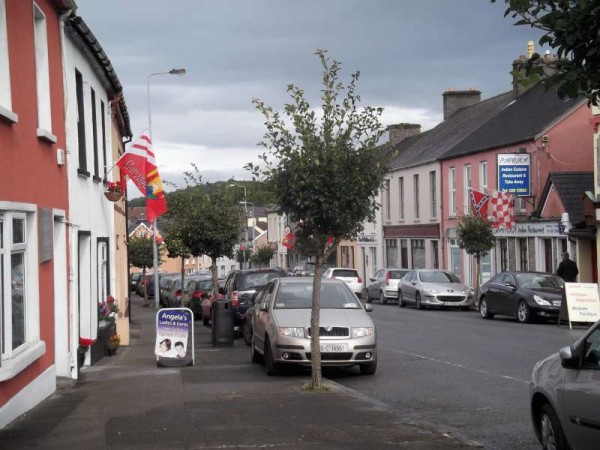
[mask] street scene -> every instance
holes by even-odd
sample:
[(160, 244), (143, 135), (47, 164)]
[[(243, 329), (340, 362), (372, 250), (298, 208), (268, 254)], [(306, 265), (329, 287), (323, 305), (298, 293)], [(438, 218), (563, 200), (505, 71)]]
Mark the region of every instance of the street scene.
[(143, 0), (0, 0), (0, 249), (0, 448), (371, 449), (456, 448), (573, 450), (597, 448), (600, 441), (600, 75), (598, 9), (594, 2), (575, 0), (402, 0), (281, 0), (179, 1)]

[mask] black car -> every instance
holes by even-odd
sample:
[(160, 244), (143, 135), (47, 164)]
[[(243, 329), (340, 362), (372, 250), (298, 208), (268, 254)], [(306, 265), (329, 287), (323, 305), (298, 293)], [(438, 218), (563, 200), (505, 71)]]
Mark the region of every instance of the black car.
[(480, 316), (485, 319), (490, 319), (497, 315), (506, 315), (516, 317), (519, 322), (527, 323), (538, 317), (558, 319), (564, 288), (564, 281), (559, 277), (550, 273), (536, 272), (503, 272), (493, 277), (481, 287), (479, 306)]
[(212, 290), (212, 276), (191, 276), (186, 286), (183, 296), (183, 301), (184, 305), (191, 309), (194, 314), (194, 320), (198, 320), (202, 318), (202, 311), (201, 307), (202, 297), (203, 293), (209, 295)]
[(266, 268), (262, 269), (257, 269), (235, 270), (229, 273), (223, 288), (219, 288), (219, 292), (224, 295), (224, 299), (232, 301), (232, 305), (234, 320), (234, 326), (241, 330), (243, 324), (245, 320), (245, 313), (257, 288), (264, 285), (272, 279), (286, 276), (286, 272), (278, 268)]

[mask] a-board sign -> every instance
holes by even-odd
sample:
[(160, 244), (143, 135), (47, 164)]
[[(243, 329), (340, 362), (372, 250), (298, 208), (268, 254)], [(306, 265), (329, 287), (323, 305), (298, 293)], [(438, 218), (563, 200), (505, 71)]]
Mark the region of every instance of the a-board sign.
[(566, 310), (568, 314), (568, 319), (569, 323), (574, 322), (578, 322), (593, 323), (600, 319), (600, 299), (598, 287), (597, 283), (565, 283)]
[(187, 308), (164, 308), (157, 311), (156, 324), (156, 335), (155, 354), (159, 362), (166, 362), (170, 366), (178, 366), (189, 365), (190, 361), (194, 363), (194, 344), (193, 321), (193, 314), (191, 310)]

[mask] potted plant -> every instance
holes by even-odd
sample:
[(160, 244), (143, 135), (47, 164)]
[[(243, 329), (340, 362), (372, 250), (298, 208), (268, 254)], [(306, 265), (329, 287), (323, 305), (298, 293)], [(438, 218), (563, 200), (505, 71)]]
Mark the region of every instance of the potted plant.
[(78, 368), (82, 367), (85, 360), (85, 355), (90, 346), (94, 344), (95, 340), (93, 339), (81, 337), (79, 339), (79, 345), (77, 349), (78, 363)]
[(112, 295), (109, 295), (105, 301), (101, 301), (98, 305), (98, 318), (100, 323), (104, 322), (107, 323), (114, 323), (118, 314), (119, 310), (118, 305), (115, 299)]
[(121, 199), (123, 193), (121, 185), (119, 182), (108, 182), (104, 185), (106, 186), (106, 190), (104, 193), (105, 197), (110, 201), (115, 202)]
[(120, 337), (119, 335), (115, 333), (109, 339), (107, 343), (107, 356), (111, 356), (115, 354), (120, 345)]

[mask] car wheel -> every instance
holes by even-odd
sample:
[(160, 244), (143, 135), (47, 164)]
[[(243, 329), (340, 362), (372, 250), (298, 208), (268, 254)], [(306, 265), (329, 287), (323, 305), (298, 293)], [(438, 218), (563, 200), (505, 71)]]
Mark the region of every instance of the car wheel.
[(380, 293), (380, 303), (383, 304), (387, 304), (387, 299), (384, 294), (382, 290)]
[(278, 374), (278, 368), (273, 358), (272, 352), (270, 348), (270, 343), (267, 337), (264, 346), (264, 353), (265, 367), (267, 375), (273, 376)]
[(398, 303), (399, 307), (405, 308), (406, 304), (403, 298), (402, 292), (400, 289), (398, 292)]
[(517, 310), (517, 318), (518, 322), (523, 323), (529, 323), (531, 320), (531, 312), (529, 307), (525, 301), (526, 300), (521, 300), (518, 305)]
[(563, 430), (557, 417), (556, 414), (550, 404), (547, 403), (542, 406), (538, 421), (538, 428), (540, 433), (540, 439), (544, 449), (567, 450), (570, 448)]
[(207, 326), (209, 325), (209, 321), (208, 317), (204, 316), (204, 314), (202, 314), (202, 319), (203, 325)]
[(423, 309), (423, 306), (421, 302), (421, 297), (419, 292), (416, 292), (415, 296), (416, 308), (416, 309), (421, 310)]
[(375, 361), (369, 364), (363, 364), (359, 365), (361, 374), (366, 375), (373, 375), (376, 373), (377, 367), (377, 360), (375, 360)]
[(251, 345), (252, 331), (252, 325), (247, 322), (243, 324), (242, 330), (242, 334), (246, 345)]
[(261, 356), (256, 350), (254, 335), (252, 335), (251, 340), (250, 348), (251, 352), (251, 359), (253, 363), (257, 363), (261, 362)]
[(489, 310), (487, 304), (487, 299), (483, 296), (480, 301), (479, 307), (479, 311), (482, 318), (485, 319), (491, 319), (495, 316)]

